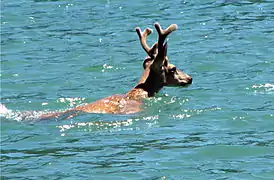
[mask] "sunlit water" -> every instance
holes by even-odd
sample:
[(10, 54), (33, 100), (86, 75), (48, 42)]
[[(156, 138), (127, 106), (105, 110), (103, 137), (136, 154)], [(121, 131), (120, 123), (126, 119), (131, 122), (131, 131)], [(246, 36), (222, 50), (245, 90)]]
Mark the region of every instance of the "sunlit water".
[[(1, 101), (8, 109), (8, 113), (1, 117), (1, 179), (249, 179), (274, 179), (274, 108), (273, 104), (274, 86), (273, 76), (274, 38), (274, 2), (270, 0), (256, 0), (168, 1), (89, 1), (85, 0), (73, 1), (22, 0), (16, 1), (2, 0), (1, 5)], [(142, 60), (146, 56), (139, 43), (134, 27), (152, 27), (157, 20), (164, 28), (173, 23), (178, 24), (179, 29), (170, 36), (168, 53), (171, 61), (193, 77), (194, 83), (186, 88), (164, 88), (156, 97), (146, 100), (144, 111), (133, 115), (83, 114), (69, 120), (55, 119), (47, 121), (34, 121), (35, 118), (23, 119), (21, 113), (32, 110), (38, 115), (45, 112), (63, 110), (113, 94), (125, 93), (135, 86), (142, 72)], [(151, 45), (158, 36), (154, 32), (148, 40)]]

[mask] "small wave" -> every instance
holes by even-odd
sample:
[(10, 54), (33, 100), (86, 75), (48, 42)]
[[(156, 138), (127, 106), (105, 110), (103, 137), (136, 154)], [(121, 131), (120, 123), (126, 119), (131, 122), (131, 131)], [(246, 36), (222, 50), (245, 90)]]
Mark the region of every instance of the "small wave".
[(100, 71), (105, 72), (109, 70), (117, 70), (122, 69), (123, 70), (126, 68), (122, 68), (111, 66), (113, 65), (104, 64), (103, 67), (104, 68)]
[(255, 84), (250, 87), (245, 88), (248, 90), (251, 90), (255, 93), (261, 93), (259, 94), (263, 93), (261, 94), (267, 93), (269, 94), (270, 92), (270, 94), (274, 92), (274, 84), (266, 83), (264, 84)]

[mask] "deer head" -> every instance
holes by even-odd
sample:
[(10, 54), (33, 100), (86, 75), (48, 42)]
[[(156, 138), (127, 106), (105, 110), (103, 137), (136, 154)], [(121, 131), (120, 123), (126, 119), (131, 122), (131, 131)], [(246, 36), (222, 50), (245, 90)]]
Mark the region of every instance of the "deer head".
[(147, 75), (147, 82), (150, 78), (150, 82), (158, 83), (157, 87), (158, 86), (186, 86), (192, 83), (192, 78), (181, 70), (177, 69), (175, 65), (171, 64), (169, 59), (167, 55), (167, 43), (166, 39), (168, 35), (177, 29), (177, 25), (173, 24), (164, 30), (161, 27), (159, 23), (155, 23), (155, 27), (158, 33), (158, 42), (154, 43), (150, 48), (146, 41), (147, 36), (153, 33), (151, 29), (147, 28), (142, 32), (138, 26), (136, 29), (136, 31), (139, 37), (141, 45), (148, 55), (145, 60), (143, 64), (145, 71), (150, 71), (146, 73)]

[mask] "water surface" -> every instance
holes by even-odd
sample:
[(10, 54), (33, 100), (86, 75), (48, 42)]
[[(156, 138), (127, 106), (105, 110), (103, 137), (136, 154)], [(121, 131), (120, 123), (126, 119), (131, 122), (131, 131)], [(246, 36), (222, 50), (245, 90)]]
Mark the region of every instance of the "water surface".
[[(38, 0), (29, 1), (25, 0), (14, 1), (2, 0), (1, 5), (1, 103), (13, 112), (5, 117), (1, 117), (1, 179), (165, 179), (232, 179), (273, 179), (274, 175), (274, 108), (273, 104), (274, 84), (273, 78), (274, 36), (274, 4), (272, 0), (251, 0), (247, 1), (235, 0), (179, 1), (121, 1), (117, 0), (99, 1), (80, 0), (75, 2)], [(84, 114), (68, 120), (57, 119), (39, 122), (22, 120), (20, 112), (31, 110), (42, 112), (62, 110), (114, 94), (124, 93), (134, 87), (142, 73), (142, 61), (146, 55), (139, 44), (135, 27), (152, 27), (157, 20), (164, 28), (175, 22), (180, 28), (170, 36), (168, 54), (172, 63), (193, 77), (193, 84), (186, 88), (164, 88), (157, 96), (146, 101), (146, 107), (143, 112), (133, 115)], [(151, 45), (157, 36), (154, 32), (148, 40)]]

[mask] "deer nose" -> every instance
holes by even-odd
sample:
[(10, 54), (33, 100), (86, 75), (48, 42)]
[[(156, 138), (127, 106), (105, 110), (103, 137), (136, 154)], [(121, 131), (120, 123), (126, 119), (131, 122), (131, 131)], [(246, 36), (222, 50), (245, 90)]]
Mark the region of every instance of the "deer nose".
[(188, 80), (188, 84), (192, 84), (192, 77), (189, 77)]

